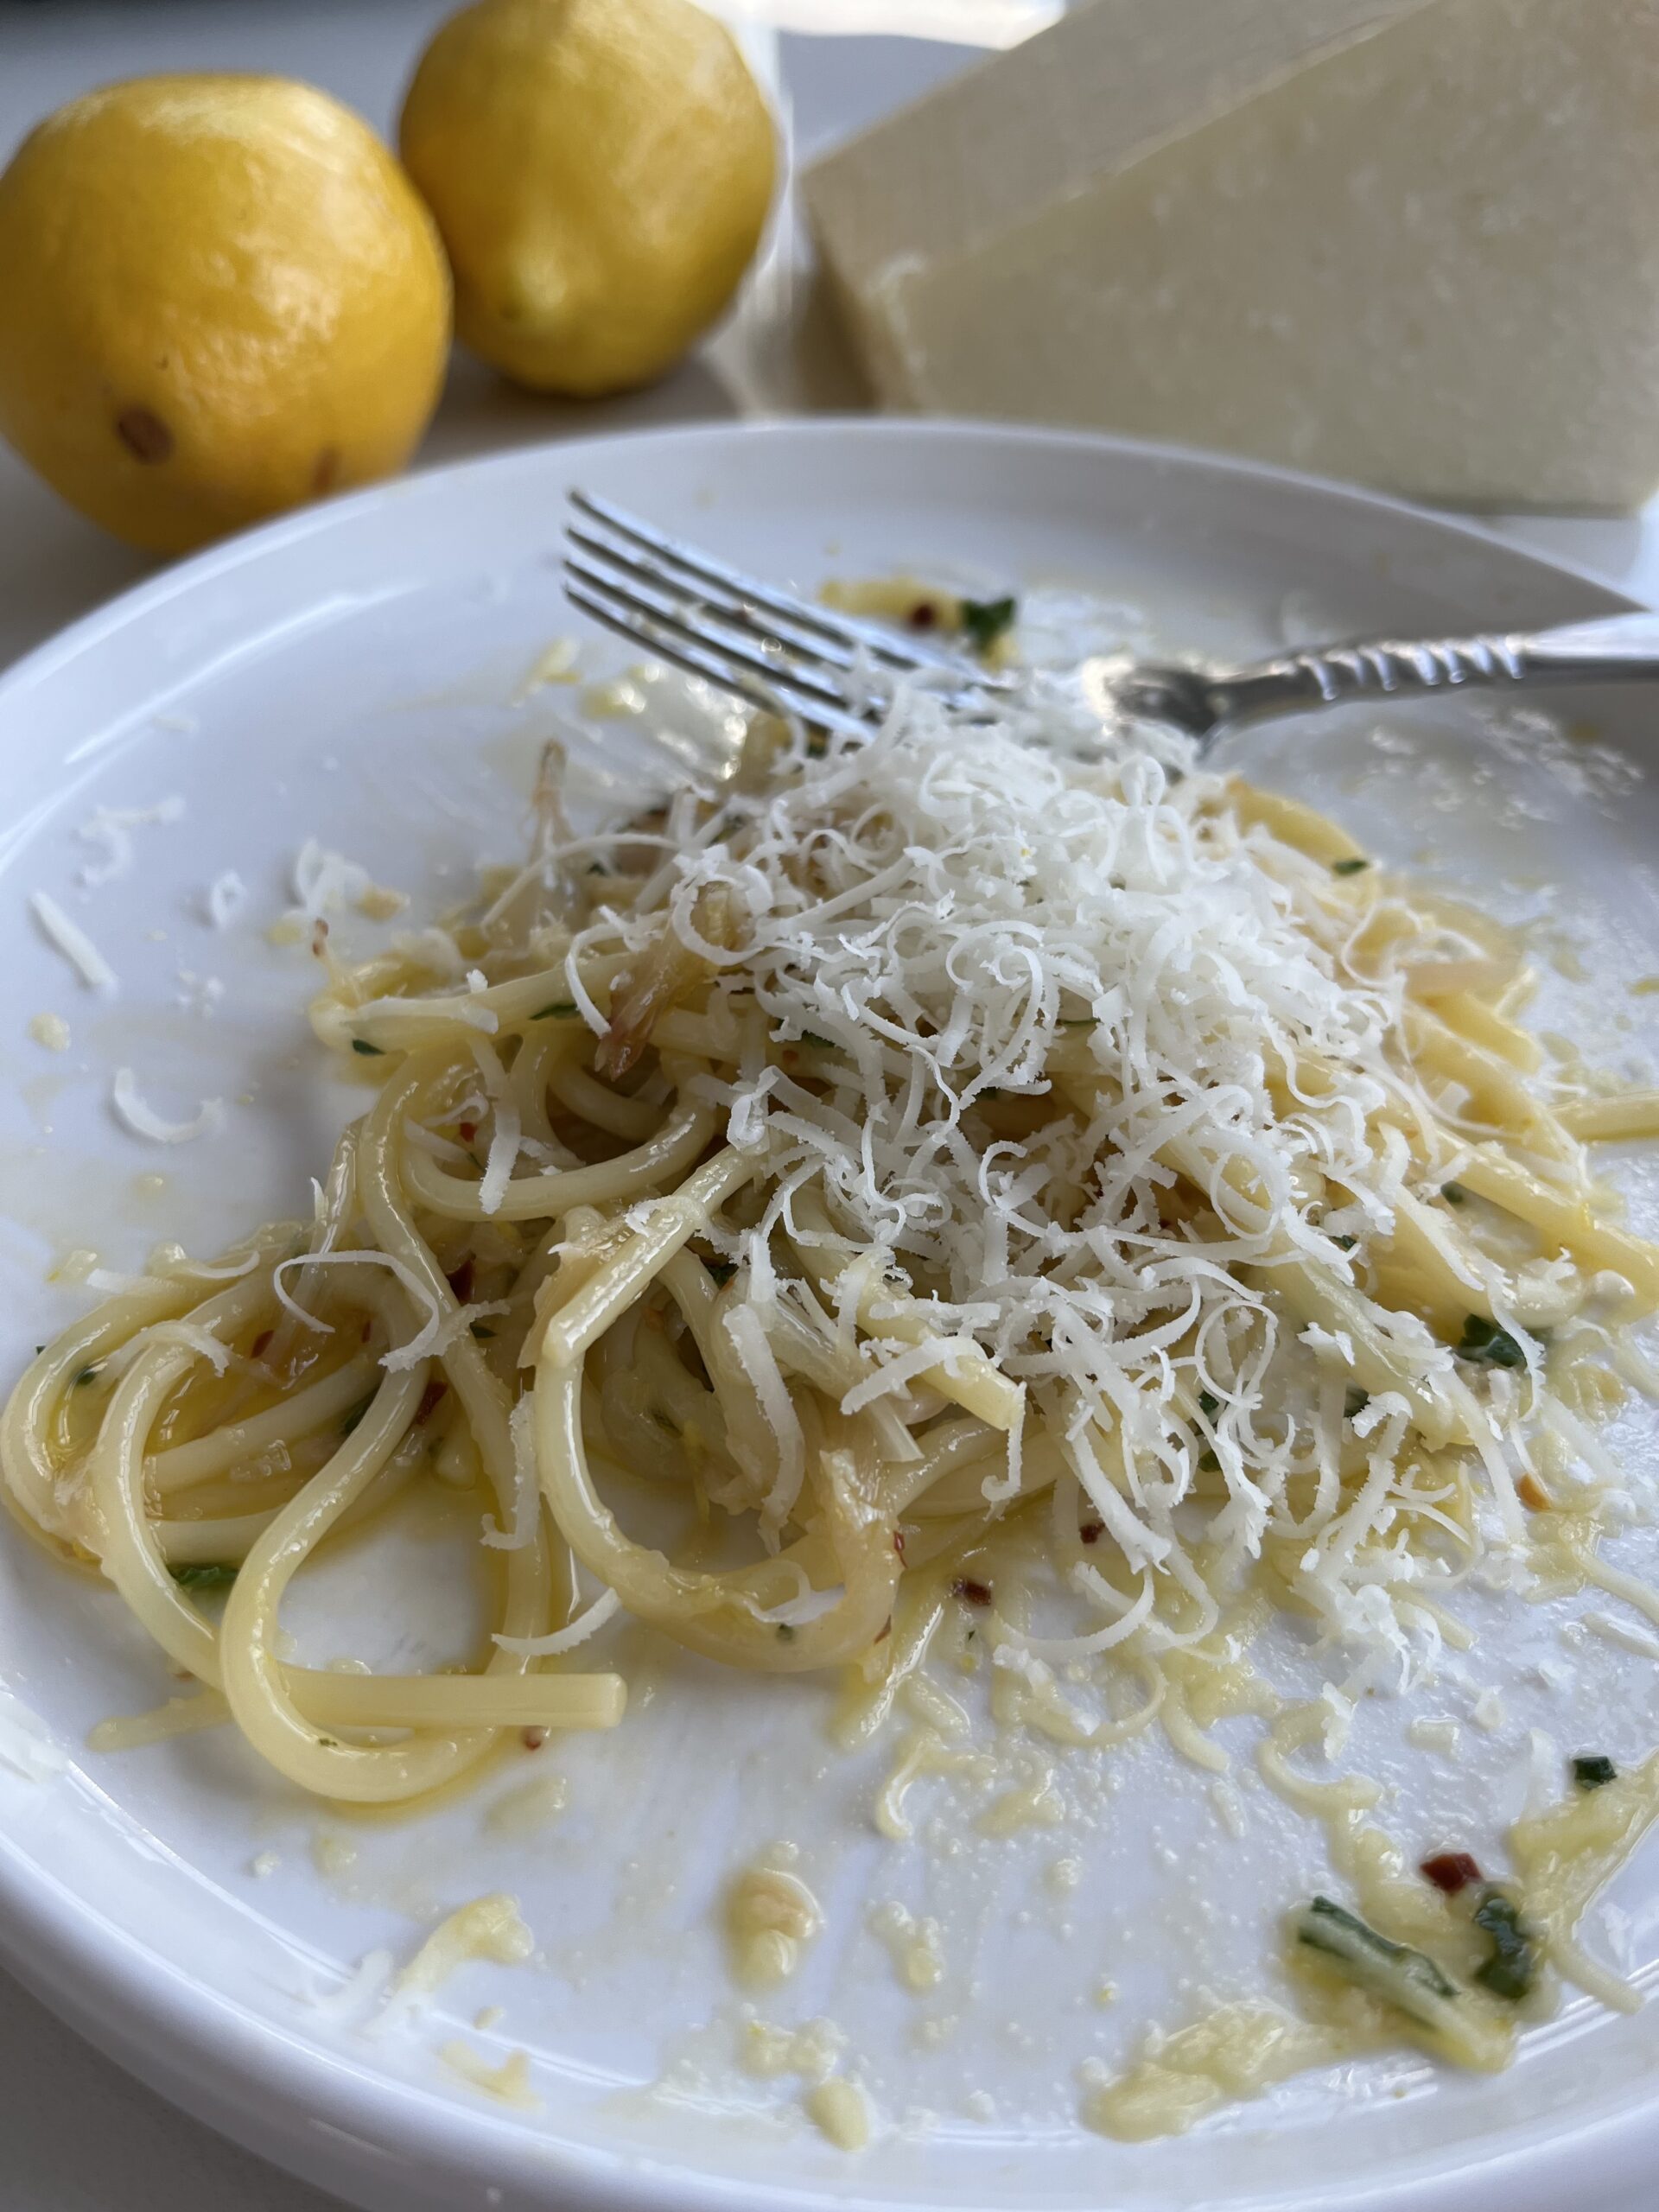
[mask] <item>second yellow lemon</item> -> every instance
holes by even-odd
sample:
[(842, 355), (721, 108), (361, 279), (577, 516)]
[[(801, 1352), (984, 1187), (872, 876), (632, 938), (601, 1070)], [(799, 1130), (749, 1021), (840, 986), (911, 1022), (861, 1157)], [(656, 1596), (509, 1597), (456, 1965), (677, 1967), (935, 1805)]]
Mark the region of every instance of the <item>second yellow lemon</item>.
[(765, 101), (727, 29), (688, 0), (481, 0), (441, 29), (421, 60), (404, 106), (400, 142), (404, 160), (436, 217), (454, 270), (458, 334), (486, 359), (529, 386), (584, 397), (636, 386), (663, 372), (722, 311), (758, 245), (774, 183), (774, 130)]

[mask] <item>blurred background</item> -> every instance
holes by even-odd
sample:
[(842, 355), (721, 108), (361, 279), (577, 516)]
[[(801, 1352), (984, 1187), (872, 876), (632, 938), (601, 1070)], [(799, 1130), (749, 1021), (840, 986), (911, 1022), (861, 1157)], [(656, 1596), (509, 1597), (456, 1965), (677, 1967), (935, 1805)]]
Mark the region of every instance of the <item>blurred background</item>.
[[(418, 56), (454, 0), (0, 0), (0, 168), (37, 121), (93, 86), (170, 71), (260, 72), (299, 78), (334, 95), (393, 142), (399, 105)], [(820, 326), (805, 348), (795, 346), (791, 321), (800, 306), (799, 232), (792, 210), (785, 210), (764, 259), (726, 329), (658, 384), (619, 398), (576, 404), (518, 389), (461, 346), (452, 356), (442, 399), (417, 458), (425, 467), (512, 445), (639, 423), (689, 421), (806, 404), (861, 404), (863, 387), (833, 332)], [(752, 67), (775, 105), (791, 169), (983, 58), (1040, 29), (1061, 11), (1051, 0), (758, 0), (756, 4), (717, 9), (737, 29)], [(155, 563), (75, 514), (0, 439), (0, 666)]]

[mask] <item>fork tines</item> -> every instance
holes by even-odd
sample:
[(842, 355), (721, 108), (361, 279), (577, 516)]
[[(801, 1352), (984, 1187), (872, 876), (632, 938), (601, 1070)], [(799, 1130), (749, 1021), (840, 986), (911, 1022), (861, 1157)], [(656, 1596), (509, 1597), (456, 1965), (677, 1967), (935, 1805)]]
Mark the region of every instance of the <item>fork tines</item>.
[(983, 674), (956, 653), (812, 605), (754, 579), (601, 499), (572, 490), (569, 501), (580, 518), (566, 520), (565, 590), (570, 601), (598, 621), (699, 677), (764, 709), (784, 709), (820, 727), (861, 732), (881, 702), (868, 697), (870, 669), (933, 678), (930, 686), (955, 705), (983, 705), (988, 686)]

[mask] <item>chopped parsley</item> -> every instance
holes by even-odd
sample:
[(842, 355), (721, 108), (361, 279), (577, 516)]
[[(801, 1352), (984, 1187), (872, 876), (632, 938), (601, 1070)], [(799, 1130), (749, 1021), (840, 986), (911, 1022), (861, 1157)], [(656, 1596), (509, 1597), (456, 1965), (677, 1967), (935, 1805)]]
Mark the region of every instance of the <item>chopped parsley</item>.
[(1355, 1386), (1349, 1388), (1345, 1395), (1344, 1414), (1346, 1420), (1351, 1421), (1363, 1410), (1370, 1402), (1370, 1393), (1363, 1388)]
[(1366, 857), (1351, 856), (1334, 861), (1332, 865), (1332, 874), (1342, 877), (1351, 876), (1367, 869), (1371, 863)]
[(1537, 1967), (1535, 1938), (1522, 1919), (1517, 1904), (1503, 1891), (1494, 1886), (1486, 1888), (1474, 1912), (1474, 1923), (1492, 1940), (1492, 1955), (1477, 1972), (1474, 1979), (1495, 1995), (1512, 2002), (1525, 1997), (1533, 1986)]
[(1473, 1363), (1512, 1370), (1525, 1366), (1525, 1355), (1516, 1338), (1484, 1316), (1471, 1313), (1466, 1317), (1461, 1338), (1455, 1348), (1458, 1356)]
[(552, 1002), (540, 1009), (532, 1016), (531, 1020), (558, 1019), (574, 1017), (577, 1010), (575, 1001), (571, 1001)]
[(183, 1563), (172, 1566), (169, 1571), (175, 1582), (186, 1589), (215, 1589), (227, 1586), (236, 1580), (238, 1569), (236, 1565), (226, 1563)]
[(1017, 601), (1012, 595), (997, 600), (983, 601), (963, 598), (959, 604), (959, 623), (978, 652), (984, 653), (1013, 626), (1017, 615)]
[(834, 1041), (813, 1032), (803, 1030), (799, 1039), (800, 1043), (817, 1049), (829, 1050), (837, 1049)]
[(1200, 1414), (1207, 1419), (1212, 1418), (1219, 1408), (1219, 1400), (1211, 1393), (1207, 1390), (1200, 1390), (1198, 1399), (1198, 1405)]
[(1357, 1246), (1358, 1240), (1356, 1235), (1350, 1234), (1341, 1234), (1332, 1236), (1331, 1240), (1338, 1249), (1344, 1252), (1352, 1251)]
[(716, 1260), (705, 1262), (708, 1271), (714, 1278), (717, 1283), (722, 1286), (730, 1281), (737, 1271), (735, 1263)]
[(1574, 1758), (1572, 1763), (1574, 1780), (1580, 1789), (1587, 1792), (1606, 1786), (1617, 1779), (1617, 1770), (1612, 1761), (1605, 1755), (1586, 1755)]
[(364, 1056), (385, 1056), (383, 1048), (363, 1038), (353, 1038), (352, 1049), (355, 1053)]
[(1424, 2024), (1438, 2028), (1441, 2024), (1440, 2005), (1457, 1997), (1457, 1988), (1429, 1955), (1391, 1941), (1326, 1897), (1316, 1896), (1293, 1923), (1296, 1942), (1326, 1955), (1344, 1978), (1395, 2005)]
[(1198, 1466), (1200, 1471), (1213, 1472), (1219, 1470), (1220, 1463), (1215, 1450), (1207, 1448), (1201, 1454), (1198, 1462)]
[(1459, 1207), (1465, 1204), (1469, 1194), (1463, 1185), (1455, 1181), (1449, 1181), (1441, 1186), (1440, 1194), (1445, 1202), (1455, 1207)]

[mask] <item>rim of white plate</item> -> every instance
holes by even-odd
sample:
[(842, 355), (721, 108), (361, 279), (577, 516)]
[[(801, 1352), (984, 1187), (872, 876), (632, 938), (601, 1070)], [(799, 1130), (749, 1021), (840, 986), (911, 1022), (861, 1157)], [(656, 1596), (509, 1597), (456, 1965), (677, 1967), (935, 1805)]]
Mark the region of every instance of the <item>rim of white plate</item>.
[[(175, 2104), (292, 2172), (376, 2207), (405, 2203), (411, 2158), (461, 2202), (612, 2212), (743, 2212), (785, 2204), (811, 2212), (855, 2202), (865, 2212), (913, 2212), (891, 2197), (714, 2178), (652, 2158), (549, 2140), (503, 2117), (456, 2107), (314, 2045), (197, 1983), (0, 1836), (0, 1962), (86, 2040)], [(669, 426), (541, 443), (427, 470), (306, 509), (216, 544), (118, 595), (0, 671), (0, 709), (48, 683), (83, 653), (203, 586), (405, 500), (442, 499), (451, 483), (555, 464), (569, 482), (603, 465), (607, 451), (646, 444), (720, 448), (765, 441), (825, 442), (844, 440), (1037, 446), (1132, 457), (1302, 495), (1315, 503), (1391, 518), (1501, 556), (1510, 567), (1595, 590), (1611, 615), (1641, 605), (1605, 577), (1516, 545), (1471, 518), (1443, 516), (1380, 493), (1200, 448), (1084, 432), (964, 420), (829, 416)], [(1361, 2178), (1322, 2205), (1338, 2212), (1541, 2212), (1585, 2188), (1591, 2158), (1598, 2192), (1635, 2188), (1659, 2149), (1659, 2106), (1618, 2110), (1565, 2131), (1546, 2115), (1497, 2149), (1480, 2144), (1448, 2161), (1443, 2150), (1419, 2153), (1381, 2182)], [(1247, 2212), (1312, 2211), (1303, 2193), (1252, 2200)]]

